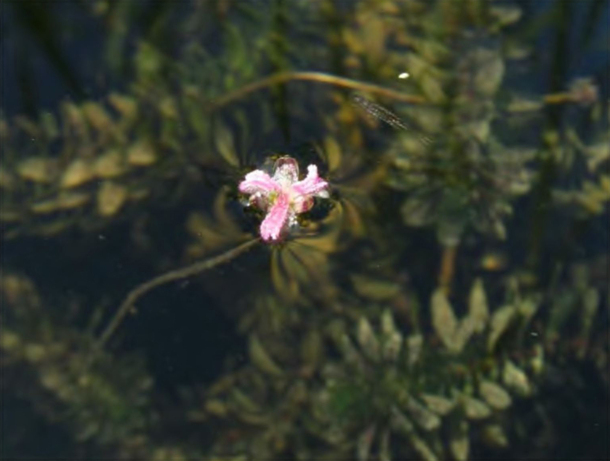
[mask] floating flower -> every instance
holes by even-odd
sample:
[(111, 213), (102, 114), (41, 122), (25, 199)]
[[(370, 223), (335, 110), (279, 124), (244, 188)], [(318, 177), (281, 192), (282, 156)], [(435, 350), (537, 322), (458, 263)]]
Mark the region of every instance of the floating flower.
[(297, 215), (311, 209), (314, 203), (314, 196), (328, 198), (328, 183), (319, 177), (316, 165), (309, 165), (307, 175), (304, 179), (299, 181), (299, 169), (297, 161), (290, 157), (286, 156), (278, 159), (274, 166), (273, 177), (261, 170), (256, 170), (248, 173), (239, 185), (240, 192), (250, 195), (250, 204), (264, 211), (266, 215), (260, 227), (261, 238), (266, 241), (278, 241), (286, 230), (297, 225)]

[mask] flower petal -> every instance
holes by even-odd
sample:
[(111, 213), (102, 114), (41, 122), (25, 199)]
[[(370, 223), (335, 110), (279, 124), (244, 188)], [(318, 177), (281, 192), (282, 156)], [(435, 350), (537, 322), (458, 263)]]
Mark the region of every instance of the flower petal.
[(280, 193), (260, 226), (260, 233), (262, 238), (267, 241), (271, 240), (278, 241), (282, 231), (287, 224), (290, 212), (290, 205), (289, 196), (285, 193)]
[(264, 194), (268, 194), (275, 191), (279, 191), (280, 187), (267, 173), (261, 170), (254, 170), (246, 175), (243, 181), (239, 185), (240, 192), (250, 194), (260, 193)]
[(327, 182), (319, 177), (317, 167), (316, 165), (309, 165), (307, 177), (303, 180), (295, 183), (292, 188), (297, 193), (305, 197), (311, 197), (316, 195), (323, 196), (327, 195), (326, 190), (328, 186)]

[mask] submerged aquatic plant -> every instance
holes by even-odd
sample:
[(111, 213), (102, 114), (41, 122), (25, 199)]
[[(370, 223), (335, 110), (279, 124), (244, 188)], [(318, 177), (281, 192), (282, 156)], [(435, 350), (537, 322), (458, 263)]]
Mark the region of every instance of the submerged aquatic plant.
[[(316, 320), (311, 316), (307, 332), (295, 333), (290, 343), (276, 344), (278, 334), (268, 330), (266, 336), (252, 332), (248, 346), (252, 364), (211, 387), (205, 407), (206, 417), (221, 421), (240, 434), (238, 443), (228, 445), (224, 433), (219, 436), (212, 452), (225, 455), (239, 450), (250, 453), (257, 459), (449, 459), (466, 460), (472, 451), (469, 444), (478, 444), (480, 439), (493, 447), (506, 447), (509, 443), (507, 411), (514, 401), (532, 396), (536, 388), (535, 379), (543, 368), (536, 344), (524, 341), (518, 333), (529, 324), (538, 303), (529, 297), (510, 299), (515, 293), (507, 293), (508, 305), (490, 312), (482, 282), (476, 280), (471, 291), (466, 315), (458, 321), (452, 308), (440, 290), (433, 295), (432, 306), (436, 340), (418, 328), (407, 332), (388, 307), (378, 315), (368, 315), (355, 304), (347, 307), (345, 316), (322, 311)], [(445, 318), (447, 326), (437, 320)]]
[(264, 170), (255, 170), (247, 174), (239, 186), (240, 191), (250, 195), (249, 204), (266, 212), (266, 216), (260, 226), (260, 233), (263, 240), (268, 241), (279, 241), (284, 234), (291, 228), (297, 226), (297, 215), (310, 210), (313, 206), (315, 197), (328, 198), (328, 183), (319, 177), (316, 165), (309, 165), (307, 177), (299, 181), (299, 170), (297, 161), (289, 156), (284, 156), (275, 161), (273, 178)]
[(25, 276), (2, 272), (0, 276), (0, 301), (3, 307), (0, 330), (0, 353), (2, 357), (0, 368), (3, 378), (3, 392), (33, 401), (33, 410), (45, 419), (71, 426), (76, 440), (110, 444), (121, 443), (144, 434), (149, 421), (154, 417), (150, 404), (152, 380), (145, 370), (142, 358), (131, 354), (120, 359), (114, 358), (107, 354), (101, 354), (94, 367), (85, 368), (87, 357), (86, 351), (91, 341), (89, 329), (78, 331), (69, 322), (70, 313), (58, 313), (62, 306), (47, 306), (33, 282)]
[[(246, 308), (238, 314), (238, 330), (248, 337), (249, 363), (239, 372), (223, 374), (207, 394), (203, 426), (188, 424), (186, 415), (160, 405), (158, 418), (151, 418), (149, 391), (138, 387), (139, 372), (122, 378), (122, 359), (102, 350), (89, 365), (91, 340), (70, 342), (71, 357), (61, 353), (49, 366), (54, 345), (31, 333), (35, 343), (27, 342), (12, 314), (3, 318), (1, 347), (3, 356), (48, 378), (47, 369), (63, 378), (40, 381), (68, 407), (76, 407), (86, 390), (91, 388), (89, 410), (72, 419), (98, 442), (153, 447), (157, 442), (143, 433), (174, 434), (177, 447), (122, 456), (116, 459), (399, 459), (481, 458), (481, 438), (493, 445), (515, 447), (531, 433), (510, 408), (540, 410), (545, 393), (536, 392), (551, 366), (562, 379), (570, 362), (593, 358), (607, 381), (607, 289), (580, 281), (565, 289), (560, 282), (541, 304), (538, 297), (512, 295), (497, 309), (492, 286), (489, 309), (482, 283), (475, 283), (469, 303), (450, 301), (440, 289), (433, 294), (428, 316), (417, 300), (431, 279), (427, 264), (417, 264), (423, 234), (392, 227), (399, 214), (407, 226), (432, 226), (444, 247), (438, 284), (468, 280), (468, 262), (456, 264), (457, 245), (467, 228), (502, 237), (516, 197), (530, 193), (532, 145), (509, 145), (502, 116), (505, 78), (513, 45), (497, 33), (520, 18), (520, 9), (483, 0), (445, 1), (359, 1), (350, 6), (323, 0), (308, 11), (320, 10), (328, 28), (311, 23), (311, 17), (288, 10), (286, 2), (273, 2), (274, 15), (256, 14), (247, 21), (215, 21), (250, 7), (244, 2), (196, 2), (177, 61), (154, 43), (142, 42), (135, 56), (136, 79), (123, 96), (111, 95), (107, 103), (67, 103), (64, 116), (0, 121), (0, 138), (8, 147), (0, 165), (3, 238), (32, 234), (57, 235), (76, 224), (85, 231), (145, 213), (155, 197), (180, 208), (196, 187), (196, 211), (187, 211), (189, 239), (182, 253), (185, 265), (133, 288), (94, 347), (106, 343), (135, 302), (155, 287), (217, 267), (254, 247), (267, 258), (251, 258), (239, 279), (217, 271), (218, 284), (203, 280), (205, 297), (240, 295)], [(300, 182), (295, 158), (282, 157), (273, 169), (252, 171), (241, 183), (256, 225), (249, 226), (234, 195), (243, 176), (246, 153), (274, 147), (271, 123), (275, 113), (280, 125), (297, 119), (292, 141), (312, 138), (312, 123), (321, 127), (321, 179), (314, 164)], [(592, 183), (570, 183), (552, 195), (559, 206), (573, 205), (580, 214), (606, 214), (609, 192), (607, 137), (571, 143), (584, 154)], [(368, 113), (403, 131), (385, 154), (371, 148), (357, 115), (346, 102), (351, 91), (419, 107), (397, 107), (400, 117), (358, 95), (351, 99)], [(595, 100), (595, 93), (581, 81), (564, 94), (539, 96), (538, 110), (546, 104)], [(328, 57), (334, 72), (346, 73), (351, 79), (322, 72), (299, 72), (291, 59), (296, 56), (304, 70)], [(399, 90), (354, 79), (385, 83), (406, 67), (413, 78)], [(155, 262), (167, 269), (168, 247), (149, 245)], [(156, 218), (169, 245), (180, 230)], [(294, 37), (304, 30), (318, 35), (320, 47), (307, 37), (307, 48)], [(202, 186), (213, 213), (200, 212)], [(107, 2), (94, 2), (114, 17), (119, 13)], [(313, 206), (315, 198), (326, 196), (332, 183), (332, 199)], [(47, 317), (23, 311), (23, 318), (34, 322)], [(227, 310), (233, 306), (219, 297), (211, 304)], [(338, 91), (314, 92), (312, 86), (331, 85)], [(189, 391), (201, 393), (203, 382), (190, 382)], [(52, 324), (53, 338), (68, 337)], [(87, 256), (100, 269), (99, 252)], [(565, 409), (550, 395), (548, 407)], [(76, 373), (87, 370), (81, 388)], [(210, 440), (189, 431), (211, 432)], [(268, 55), (275, 73), (267, 74)], [(169, 420), (178, 430), (163, 430)], [(518, 400), (532, 396), (534, 405)], [(604, 336), (596, 330), (602, 320)]]
[[(554, 433), (562, 430), (552, 417), (559, 400), (546, 394), (548, 386), (565, 379), (575, 384), (584, 376), (578, 367), (592, 361), (603, 371), (608, 359), (601, 342), (608, 329), (591, 334), (592, 324), (606, 322), (601, 301), (607, 298), (605, 289), (599, 292), (577, 282), (584, 309), (577, 303), (570, 304), (568, 317), (562, 295), (548, 299), (541, 290), (529, 288), (527, 283), (509, 276), (503, 302), (499, 300), (495, 288), (485, 289), (481, 278), (474, 281), (466, 301), (449, 300), (441, 288), (433, 291), (428, 310), (410, 306), (419, 312), (405, 317), (389, 299), (396, 296), (396, 289), (374, 289), (375, 296), (346, 299), (340, 297), (289, 310), (274, 300), (263, 322), (252, 318), (263, 314), (251, 312), (248, 324), (250, 365), (222, 379), (210, 391), (204, 410), (205, 418), (228, 425), (215, 440), (213, 454), (248, 453), (255, 459), (457, 459), (497, 455), (504, 449), (523, 454), (532, 448), (531, 443), (548, 447), (559, 442), (536, 425), (542, 424)], [(569, 339), (580, 365), (567, 363), (565, 351), (553, 345), (561, 335), (562, 343)], [(580, 399), (569, 386), (565, 386), (575, 403)], [(582, 327), (575, 335), (569, 332), (574, 324)], [(533, 430), (537, 431), (534, 443), (527, 435)], [(426, 324), (432, 325), (433, 332), (426, 332)]]

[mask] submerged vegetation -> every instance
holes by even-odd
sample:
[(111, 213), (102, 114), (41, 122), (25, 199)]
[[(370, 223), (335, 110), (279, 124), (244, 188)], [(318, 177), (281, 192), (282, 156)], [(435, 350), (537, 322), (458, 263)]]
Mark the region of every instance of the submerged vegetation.
[[(559, 0), (535, 9), (530, 2), (473, 0), (389, 0), (264, 2), (236, 1), (95, 2), (48, 5), (41, 13), (24, 2), (10, 2), (3, 13), (12, 19), (2, 46), (18, 43), (40, 56), (69, 96), (51, 104), (36, 101), (32, 78), (24, 79), (0, 117), (0, 211), (2, 262), (0, 269), (0, 353), (7, 415), (21, 422), (3, 433), (2, 456), (85, 457), (164, 460), (333, 460), (552, 459), (559, 454), (576, 459), (607, 458), (610, 311), (608, 229), (610, 189), (609, 51), (594, 32), (610, 12), (604, 2)], [(72, 72), (69, 62), (78, 34), (95, 35), (95, 65)], [(573, 72), (571, 40), (578, 43), (578, 55), (594, 55), (584, 75)], [(40, 448), (37, 432), (46, 423), (63, 442)], [(34, 72), (13, 50), (15, 77)], [(570, 23), (571, 15), (582, 15), (582, 29)]]

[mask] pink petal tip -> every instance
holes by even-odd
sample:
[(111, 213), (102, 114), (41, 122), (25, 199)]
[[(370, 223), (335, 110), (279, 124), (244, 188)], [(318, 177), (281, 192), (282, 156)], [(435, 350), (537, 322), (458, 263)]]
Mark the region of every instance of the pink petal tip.
[(261, 224), (260, 229), (261, 237), (266, 241), (276, 241), (280, 239), (281, 233), (287, 223), (290, 209), (289, 197), (285, 194), (281, 193), (271, 208)]

